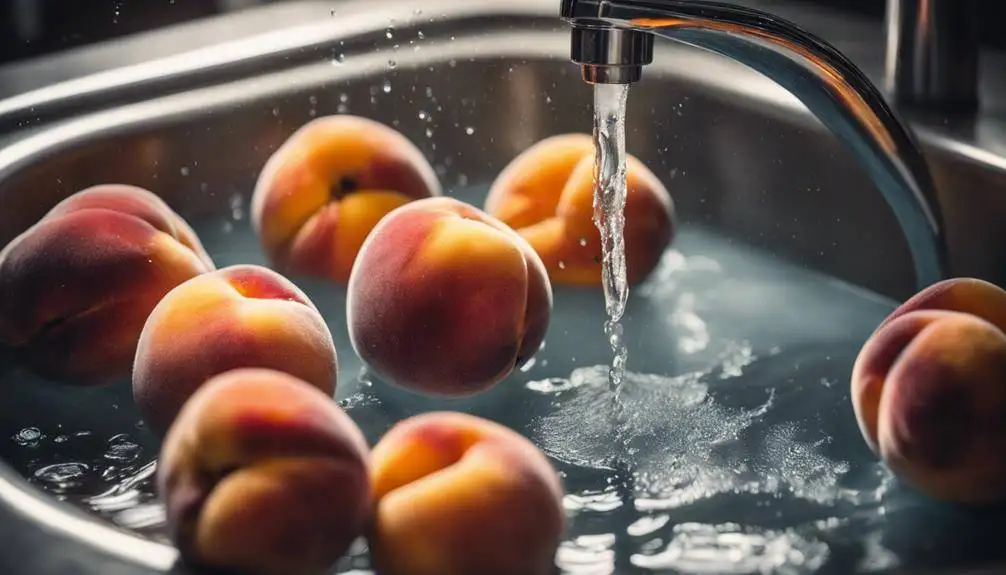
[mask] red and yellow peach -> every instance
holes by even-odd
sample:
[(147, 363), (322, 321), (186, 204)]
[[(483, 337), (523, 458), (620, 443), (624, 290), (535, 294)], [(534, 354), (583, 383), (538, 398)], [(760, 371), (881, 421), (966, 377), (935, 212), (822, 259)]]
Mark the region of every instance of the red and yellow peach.
[(362, 247), (348, 283), (347, 312), (350, 339), (358, 355), (382, 377), (411, 390), (444, 397), (458, 397), (476, 394), (495, 385), (538, 352), (546, 333), (552, 309), (552, 293), (547, 273), (533, 249), (509, 227), (474, 207), (454, 199), (442, 197), (414, 201), (391, 212), (375, 228)]
[(302, 291), (282, 275), (261, 266), (236, 265), (199, 276), (179, 285), (165, 296), (152, 311), (140, 336), (133, 371), (133, 396), (151, 429), (161, 434), (166, 430), (189, 397), (211, 377), (236, 368), (267, 368), (283, 371), (310, 383), (329, 396), (335, 392), (337, 374), (337, 356), (330, 331), (316, 307)]
[(406, 419), (389, 430), (372, 451), (371, 463), (374, 512), (368, 536), (373, 564), (380, 575), (545, 575), (555, 572), (555, 555), (564, 526), (562, 483), (544, 455), (527, 439), (500, 424), (462, 413), (433, 412)]
[[(491, 187), (485, 206), (486, 211), (517, 230), (533, 247), (540, 256), (554, 282), (577, 285), (602, 285), (602, 248), (600, 234), (593, 220), (595, 150), (591, 136), (573, 133), (549, 137), (528, 148), (503, 169)], [(654, 270), (673, 238), (675, 230), (675, 210), (670, 194), (653, 172), (633, 155), (627, 158), (627, 190), (624, 232), (627, 275), (630, 284), (639, 284)]]
[(52, 378), (83, 385), (97, 385), (128, 374), (144, 322), (162, 296), (179, 284), (215, 268), (189, 225), (162, 200), (147, 190), (125, 185), (103, 185), (82, 190), (59, 203), (32, 227), (18, 236), (0, 252), (0, 345), (11, 347), (36, 371)]
[(968, 278), (957, 278), (934, 284), (903, 304), (886, 319), (865, 344), (855, 364), (851, 381), (854, 412), (866, 442), (894, 472), (934, 498), (967, 503), (981, 503), (1006, 500), (1006, 460), (1001, 456), (1006, 447), (1006, 349), (1006, 292), (990, 283)]
[(390, 211), (415, 199), (440, 195), (441, 189), (433, 170), (418, 148), (399, 132), (378, 122), (357, 116), (338, 115), (315, 119), (293, 134), (267, 162), (257, 182), (252, 201), (252, 220), (266, 252), (274, 266), (283, 273), (326, 278), (341, 283), (346, 282), (363, 241), (381, 218)]
[(308, 383), (281, 372), (259, 369), (241, 369), (224, 373), (208, 381), (187, 402), (165, 438), (158, 465), (158, 490), (166, 508), (171, 535), (185, 563), (253, 575), (324, 575), (363, 532), (371, 511), (371, 503), (366, 442), (360, 430), (329, 396)]

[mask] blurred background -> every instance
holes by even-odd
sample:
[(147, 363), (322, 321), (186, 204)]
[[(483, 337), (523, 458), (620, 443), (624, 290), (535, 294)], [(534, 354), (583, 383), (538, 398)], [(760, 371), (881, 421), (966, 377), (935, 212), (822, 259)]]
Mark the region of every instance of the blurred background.
[[(268, 4), (283, 3), (290, 0), (0, 0), (0, 63), (9, 62), (68, 49), (142, 31)], [(801, 4), (826, 6), (878, 19), (883, 19), (886, 0), (792, 0)], [(977, 2), (982, 4), (983, 21), (993, 23), (1006, 19), (1006, 2), (994, 0), (961, 0), (962, 5)], [(983, 34), (987, 43), (1006, 46), (1006, 35), (1000, 34), (998, 25), (989, 25)], [(417, 6), (421, 7), (423, 0), (416, 0)], [(342, 0), (331, 0), (333, 5)], [(375, 3), (383, 0), (368, 0)]]

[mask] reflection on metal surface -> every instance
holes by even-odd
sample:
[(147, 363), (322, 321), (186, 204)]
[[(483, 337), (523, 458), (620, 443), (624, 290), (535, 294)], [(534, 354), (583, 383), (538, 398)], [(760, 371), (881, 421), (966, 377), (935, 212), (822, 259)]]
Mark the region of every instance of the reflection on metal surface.
[(31, 492), (20, 480), (11, 481), (3, 477), (14, 472), (5, 466), (0, 468), (0, 501), (9, 508), (30, 519), (40, 527), (77, 540), (95, 549), (137, 564), (161, 571), (167, 571), (177, 562), (178, 552), (170, 546), (139, 538), (74, 513), (69, 513), (54, 501)]
[(887, 0), (887, 25), (886, 80), (888, 89), (899, 103), (948, 110), (974, 110), (978, 104), (979, 24), (979, 3), (970, 1), (940, 0)]
[[(564, 0), (561, 15), (572, 24), (574, 31), (585, 25), (595, 29), (604, 22), (608, 27), (650, 31), (661, 36), (715, 52), (745, 64), (771, 78), (790, 91), (847, 145), (869, 172), (894, 213), (909, 243), (915, 267), (917, 284), (921, 289), (947, 276), (946, 251), (942, 218), (939, 212), (935, 189), (925, 161), (911, 135), (886, 104), (882, 96), (865, 75), (843, 55), (828, 44), (790, 23), (763, 12), (734, 5), (696, 0)], [(611, 61), (612, 65), (623, 65), (622, 61)], [(592, 68), (605, 64), (593, 62)]]

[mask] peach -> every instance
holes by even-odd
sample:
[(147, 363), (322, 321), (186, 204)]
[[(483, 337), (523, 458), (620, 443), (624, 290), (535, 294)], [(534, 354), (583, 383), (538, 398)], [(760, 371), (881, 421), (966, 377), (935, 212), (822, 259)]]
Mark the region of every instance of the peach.
[(185, 563), (256, 575), (323, 575), (362, 533), (372, 508), (365, 438), (350, 418), (325, 394), (312, 385), (282, 372), (260, 369), (239, 369), (218, 375), (201, 387), (186, 404), (165, 438), (158, 464), (158, 491), (166, 507), (170, 533)]
[[(534, 248), (545, 264), (553, 282), (574, 285), (602, 285), (602, 252), (601, 237), (593, 220), (595, 150), (591, 136), (573, 133), (549, 137), (536, 143), (516, 157), (498, 176), (490, 189), (485, 206), (486, 211), (516, 229)], [(675, 234), (675, 208), (670, 194), (655, 174), (634, 156), (628, 155), (626, 176), (627, 184), (624, 233), (627, 275), (630, 284), (639, 284), (654, 270)]]
[(283, 371), (310, 383), (328, 395), (334, 394), (337, 376), (337, 354), (331, 334), (321, 315), (306, 295), (285, 277), (267, 268), (251, 265), (236, 265), (196, 277), (176, 287), (159, 302), (150, 315), (140, 336), (133, 371), (133, 396), (150, 428), (157, 433), (164, 433), (189, 397), (211, 377), (236, 368), (267, 368)]
[(855, 415), (866, 442), (896, 474), (936, 499), (970, 503), (984, 503), (1006, 500), (1006, 461), (1001, 457), (1006, 447), (1006, 377), (1006, 291), (988, 283), (968, 278), (956, 278), (932, 285), (896, 309), (866, 342), (855, 363), (851, 380), (851, 397)]
[(404, 420), (387, 432), (371, 453), (371, 485), (375, 504), (368, 536), (375, 571), (383, 575), (518, 575), (543, 575), (555, 572), (555, 555), (564, 526), (562, 483), (544, 455), (527, 439), (508, 428), (472, 415), (449, 412), (431, 412)]
[(418, 148), (400, 133), (380, 123), (356, 116), (340, 115), (315, 119), (294, 133), (267, 162), (257, 182), (252, 201), (252, 222), (274, 267), (283, 273), (325, 278), (345, 284), (364, 239), (386, 213), (412, 200), (440, 195), (441, 189), (435, 173)]
[(436, 396), (457, 397), (472, 395), (494, 386), (538, 352), (546, 333), (552, 309), (552, 291), (544, 266), (534, 251), (515, 231), (477, 208), (454, 199), (442, 197), (414, 201), (389, 213), (375, 228), (362, 247), (348, 283), (347, 316), (350, 340), (360, 358), (379, 375), (402, 387)]
[(128, 374), (143, 324), (156, 304), (172, 287), (215, 268), (189, 225), (162, 200), (147, 190), (125, 185), (102, 185), (81, 190), (57, 204), (40, 220), (9, 243), (0, 253), (0, 344), (11, 348), (35, 371), (50, 378), (80, 385), (98, 385)]

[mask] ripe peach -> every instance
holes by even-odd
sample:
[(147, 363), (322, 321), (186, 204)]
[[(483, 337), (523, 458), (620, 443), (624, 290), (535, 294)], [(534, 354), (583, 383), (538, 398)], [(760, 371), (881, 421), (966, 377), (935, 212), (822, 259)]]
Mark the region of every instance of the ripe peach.
[(555, 569), (554, 559), (564, 525), (562, 484), (544, 455), (527, 439), (504, 426), (470, 415), (453, 412), (432, 412), (406, 419), (389, 430), (372, 451), (371, 464), (375, 510), (368, 536), (374, 566), (380, 575), (516, 575), (551, 574)]
[(537, 352), (545, 336), (552, 309), (552, 291), (544, 267), (532, 248), (510, 228), (478, 209), (455, 199), (440, 197), (414, 201), (391, 212), (375, 228), (362, 247), (348, 283), (347, 314), (350, 339), (358, 355), (378, 374), (405, 388), (445, 397), (460, 397), (484, 391), (498, 383)]
[(140, 336), (133, 371), (133, 395), (152, 430), (163, 434), (186, 401), (207, 379), (229, 370), (239, 368), (268, 368), (283, 371), (307, 381), (328, 395), (334, 394), (337, 375), (337, 356), (331, 333), (315, 306), (299, 288), (278, 273), (260, 266), (236, 265), (203, 275), (181, 284), (166, 295), (151, 313)]
[(442, 194), (435, 173), (418, 148), (400, 133), (378, 122), (356, 116), (338, 115), (315, 119), (298, 130), (267, 162), (257, 182), (252, 201), (252, 221), (270, 260), (283, 273), (327, 278), (340, 283), (346, 282), (360, 247), (372, 228), (388, 212), (412, 200)]
[(9, 346), (36, 371), (51, 378), (81, 385), (97, 385), (128, 374), (141, 330), (148, 315), (163, 295), (180, 283), (215, 268), (190, 226), (163, 201), (147, 190), (125, 185), (104, 185), (84, 189), (60, 202), (34, 225), (10, 242), (0, 253), (0, 345)]
[[(486, 211), (516, 229), (534, 248), (543, 260), (552, 280), (559, 283), (579, 285), (602, 285), (602, 248), (600, 234), (593, 221), (594, 179), (594, 146), (591, 136), (573, 133), (549, 137), (535, 144), (516, 157), (499, 175), (491, 187), (485, 206)], [(630, 284), (639, 284), (650, 274), (673, 239), (675, 228), (675, 210), (670, 194), (653, 172), (633, 155), (627, 158), (627, 191), (624, 232), (627, 274)]]
[(979, 503), (1006, 500), (1006, 461), (1001, 456), (1006, 446), (1006, 368), (1006, 291), (980, 280), (960, 278), (943, 281), (924, 290), (894, 311), (864, 345), (854, 367), (851, 380), (853, 409), (867, 444), (898, 474), (934, 498), (969, 503)]
[(166, 507), (170, 532), (184, 560), (192, 565), (226, 569), (230, 572), (267, 575), (321, 575), (327, 572), (355, 539), (362, 535), (371, 507), (366, 441), (358, 428), (333, 400), (313, 386), (288, 374), (262, 369), (238, 369), (214, 377), (192, 396), (167, 434), (158, 463), (158, 491)]

